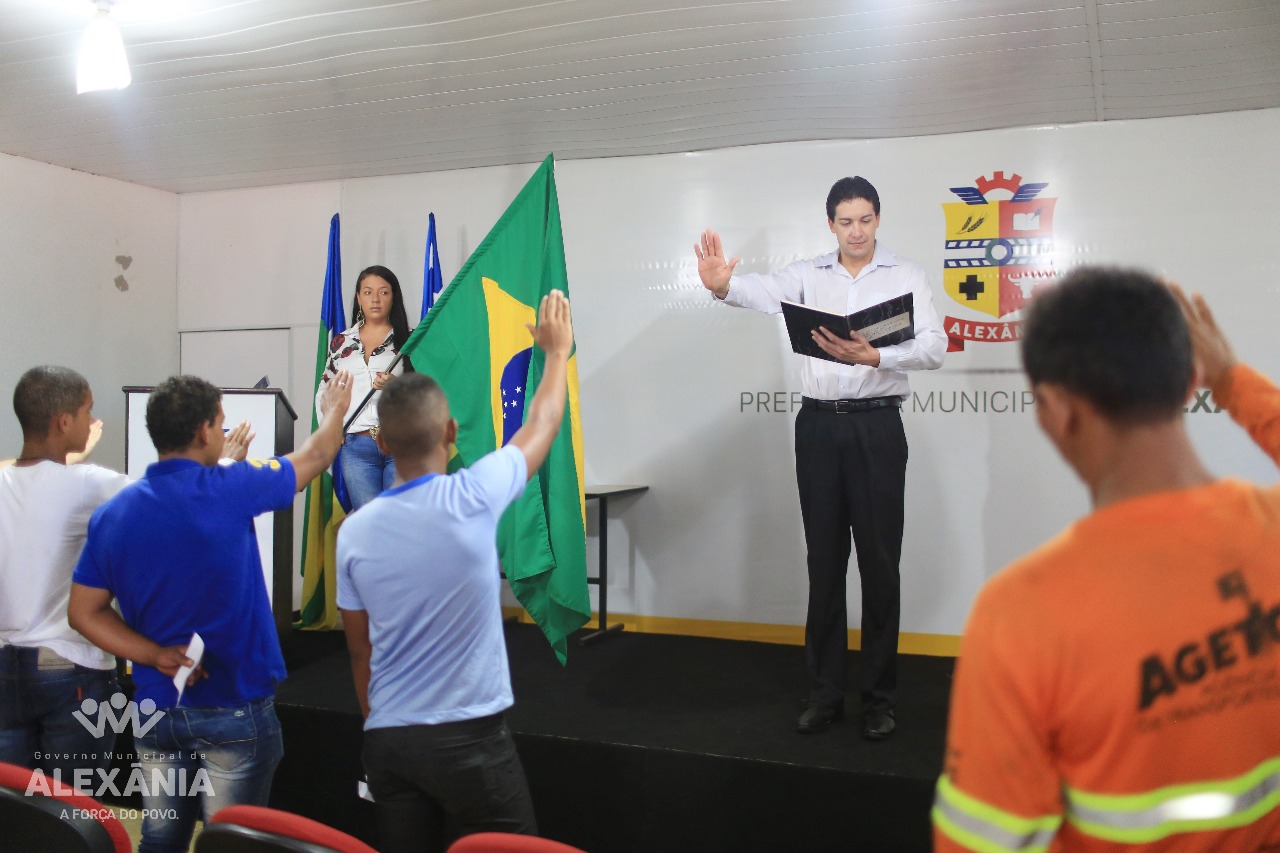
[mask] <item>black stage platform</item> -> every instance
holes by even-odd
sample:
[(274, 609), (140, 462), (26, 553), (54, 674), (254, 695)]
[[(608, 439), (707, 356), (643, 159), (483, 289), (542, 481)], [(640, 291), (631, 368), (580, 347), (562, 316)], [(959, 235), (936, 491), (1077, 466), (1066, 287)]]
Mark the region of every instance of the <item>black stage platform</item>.
[[(947, 657), (901, 656), (898, 732), (884, 743), (864, 742), (853, 715), (821, 735), (801, 736), (793, 730), (804, 692), (803, 649), (795, 646), (622, 632), (586, 648), (571, 645), (568, 667), (561, 668), (536, 627), (510, 623), (506, 630), (516, 703), (507, 714), (529, 779), (542, 834), (596, 853), (623, 851), (929, 851), (928, 813), (943, 754), (946, 707), (953, 661)], [(371, 804), (356, 799), (361, 725), (342, 634), (297, 632), (284, 645), (291, 676), (278, 688), (277, 705), (287, 752), (274, 781), (272, 805), (321, 820), (375, 844)], [(850, 683), (856, 685), (858, 654), (850, 653)]]

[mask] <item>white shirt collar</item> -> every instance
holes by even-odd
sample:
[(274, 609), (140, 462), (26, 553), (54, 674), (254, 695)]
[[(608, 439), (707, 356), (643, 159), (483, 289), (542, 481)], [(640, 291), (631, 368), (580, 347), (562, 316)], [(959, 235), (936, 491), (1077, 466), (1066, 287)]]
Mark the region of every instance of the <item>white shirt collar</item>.
[[(900, 258), (877, 240), (870, 267), (889, 267), (901, 265)], [(839, 264), (838, 251), (832, 251), (815, 259), (814, 264), (818, 267), (833, 267)]]

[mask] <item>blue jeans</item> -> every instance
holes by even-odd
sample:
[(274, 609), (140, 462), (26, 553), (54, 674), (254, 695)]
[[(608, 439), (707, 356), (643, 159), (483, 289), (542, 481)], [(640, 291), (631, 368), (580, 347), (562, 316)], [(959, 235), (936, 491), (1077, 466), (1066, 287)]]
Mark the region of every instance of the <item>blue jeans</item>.
[[(110, 765), (117, 732), (110, 726), (102, 726), (97, 734), (79, 721), (75, 714), (91, 719), (97, 715), (84, 715), (84, 701), (93, 699), (94, 705), (108, 702), (119, 689), (114, 670), (98, 670), (75, 664), (45, 650), (8, 645), (0, 647), (0, 761), (43, 771), (48, 775), (58, 774), (64, 783), (71, 787), (77, 769), (106, 770)], [(90, 774), (96, 784), (98, 776)]]
[(395, 466), (391, 457), (381, 452), (374, 439), (366, 435), (346, 434), (341, 455), (342, 473), (354, 511), (375, 498), (383, 491), (390, 487), (395, 478)]
[(219, 810), (230, 805), (268, 805), (273, 775), (284, 753), (281, 732), (271, 697), (233, 708), (165, 708), (163, 718), (145, 734), (134, 737), (145, 785), (143, 796), (145, 813), (138, 853), (184, 853), (188, 850), (197, 818), (207, 820)]

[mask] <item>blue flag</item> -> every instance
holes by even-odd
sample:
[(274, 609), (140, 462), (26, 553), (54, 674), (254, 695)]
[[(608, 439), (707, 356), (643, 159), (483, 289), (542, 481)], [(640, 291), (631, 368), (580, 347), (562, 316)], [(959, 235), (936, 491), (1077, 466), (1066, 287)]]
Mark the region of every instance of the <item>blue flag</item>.
[(321, 310), (321, 322), (326, 332), (325, 338), (326, 352), (329, 341), (346, 327), (341, 285), (340, 228), (339, 214), (335, 213), (331, 220), (327, 251), (327, 262)]
[(434, 213), (429, 213), (429, 228), (426, 246), (424, 269), (423, 299), (422, 304), (421, 317), (425, 317), (444, 287), (440, 265), (436, 235), (436, 230)]
[[(328, 356), (329, 343), (340, 333), (346, 329), (346, 325), (342, 294), (340, 244), (340, 227), (339, 214), (335, 213), (331, 220), (328, 247), (327, 263), (321, 311), (321, 336), (324, 346), (323, 353), (318, 353), (315, 384), (318, 388)], [(341, 448), (331, 467), (334, 495), (346, 514), (351, 512), (351, 504), (341, 472)], [(313, 432), (318, 426), (318, 421), (313, 411)]]
[[(303, 585), (299, 627), (311, 629), (331, 629), (337, 626), (335, 549), (337, 527), (351, 508), (342, 479), (340, 463), (336, 459), (332, 472), (324, 472), (307, 486), (304, 514), (302, 570)], [(315, 384), (318, 388), (327, 364), (331, 341), (346, 327), (342, 298), (339, 229), (339, 214), (331, 218), (326, 273), (320, 313), (321, 323), (317, 342)], [(318, 414), (313, 407), (312, 432), (318, 427)]]

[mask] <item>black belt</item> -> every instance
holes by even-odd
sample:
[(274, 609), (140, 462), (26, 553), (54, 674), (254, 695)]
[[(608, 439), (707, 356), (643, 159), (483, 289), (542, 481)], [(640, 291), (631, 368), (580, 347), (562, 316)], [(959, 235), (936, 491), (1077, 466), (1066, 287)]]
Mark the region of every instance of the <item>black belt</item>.
[(897, 396), (887, 396), (856, 399), (834, 400), (821, 400), (807, 397), (802, 397), (802, 404), (824, 410), (834, 411), (838, 413), (858, 413), (886, 407), (901, 407), (901, 398)]

